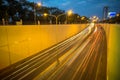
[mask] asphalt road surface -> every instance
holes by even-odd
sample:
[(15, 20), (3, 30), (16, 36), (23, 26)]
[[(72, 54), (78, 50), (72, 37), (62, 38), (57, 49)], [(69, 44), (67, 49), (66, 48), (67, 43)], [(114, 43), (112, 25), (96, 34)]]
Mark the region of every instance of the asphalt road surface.
[(97, 26), (92, 23), (88, 26), (88, 27), (79, 33), (70, 38), (55, 45), (32, 56), (21, 61), (6, 68), (2, 70), (0, 70), (0, 80), (106, 80), (106, 76), (107, 76), (106, 72), (107, 64), (107, 46), (105, 32), (103, 28), (101, 26), (97, 25)]

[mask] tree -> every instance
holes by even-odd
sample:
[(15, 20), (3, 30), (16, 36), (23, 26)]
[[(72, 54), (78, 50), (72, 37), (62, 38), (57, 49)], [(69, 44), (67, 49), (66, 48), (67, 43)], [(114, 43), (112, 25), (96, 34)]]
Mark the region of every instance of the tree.
[(81, 19), (80, 15), (76, 14), (72, 14), (70, 17), (69, 15), (67, 21), (68, 19), (68, 23), (80, 23), (80, 19)]
[(81, 23), (88, 23), (89, 19), (85, 16), (82, 16), (81, 19)]
[[(0, 19), (1, 21), (3, 17), (7, 23), (11, 18), (11, 22), (8, 23), (12, 24), (10, 23), (15, 24), (15, 22), (20, 20), (21, 18), (23, 22), (23, 24), (34, 24), (34, 16), (35, 18), (34, 12), (35, 14), (34, 9), (36, 9), (36, 20), (38, 20), (42, 23), (48, 24), (51, 20), (53, 22), (51, 23), (56, 23), (56, 19), (55, 18), (50, 16), (46, 17), (45, 18), (42, 14), (46, 13), (50, 15), (54, 15), (57, 16), (61, 14), (63, 14), (65, 15), (63, 15), (58, 18), (58, 22), (63, 23), (65, 23), (66, 19), (69, 19), (68, 20), (68, 22), (71, 23), (79, 23), (80, 21), (80, 16), (78, 14), (74, 14), (71, 16), (70, 16), (67, 18), (67, 14), (64, 13), (66, 12), (65, 11), (55, 7), (51, 7), (41, 6), (42, 7), (35, 6), (38, 4), (31, 2), (30, 2), (26, 0), (0, 0)], [(81, 22), (86, 22), (87, 18), (86, 17), (84, 21)]]

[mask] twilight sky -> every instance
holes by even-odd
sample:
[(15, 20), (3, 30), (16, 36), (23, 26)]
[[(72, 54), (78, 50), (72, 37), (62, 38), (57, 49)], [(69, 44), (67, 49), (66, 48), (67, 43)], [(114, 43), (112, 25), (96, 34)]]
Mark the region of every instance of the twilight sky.
[(108, 6), (109, 8), (110, 13), (112, 11), (116, 11), (114, 12), (120, 13), (120, 0), (27, 0), (33, 2), (33, 1), (36, 2), (43, 2), (41, 3), (45, 6), (54, 7), (56, 7), (63, 10), (68, 11), (66, 10), (72, 9), (74, 13), (78, 13), (79, 15), (84, 16), (90, 17), (95, 15), (99, 17), (102, 17), (103, 9), (104, 6)]

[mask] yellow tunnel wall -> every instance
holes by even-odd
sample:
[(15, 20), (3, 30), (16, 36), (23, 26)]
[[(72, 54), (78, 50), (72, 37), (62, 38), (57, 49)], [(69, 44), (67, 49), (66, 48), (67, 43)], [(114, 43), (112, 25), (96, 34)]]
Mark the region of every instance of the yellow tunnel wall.
[(73, 25), (55, 25), (24, 25), (18, 25), (4, 26), (0, 26), (0, 69), (2, 69), (8, 66), (21, 60), (39, 52), (51, 46), (72, 36), (84, 29), (84, 28), (88, 26), (85, 24), (78, 25), (73, 24)]

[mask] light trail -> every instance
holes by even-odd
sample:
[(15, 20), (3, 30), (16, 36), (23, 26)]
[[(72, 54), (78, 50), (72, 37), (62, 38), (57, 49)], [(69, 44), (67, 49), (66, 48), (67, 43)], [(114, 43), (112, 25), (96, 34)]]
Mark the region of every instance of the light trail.
[[(88, 27), (81, 32), (66, 40), (60, 43), (33, 56), (29, 58), (24, 61), (19, 62), (19, 64), (17, 64), (6, 71), (0, 72), (0, 76), (1, 80), (9, 80), (7, 79), (16, 80), (34, 80), (32, 79), (39, 80), (80, 80), (106, 80), (106, 53), (106, 44), (105, 33), (102, 27), (98, 26), (97, 26), (93, 23), (91, 23)], [(59, 64), (58, 62), (59, 60)]]

